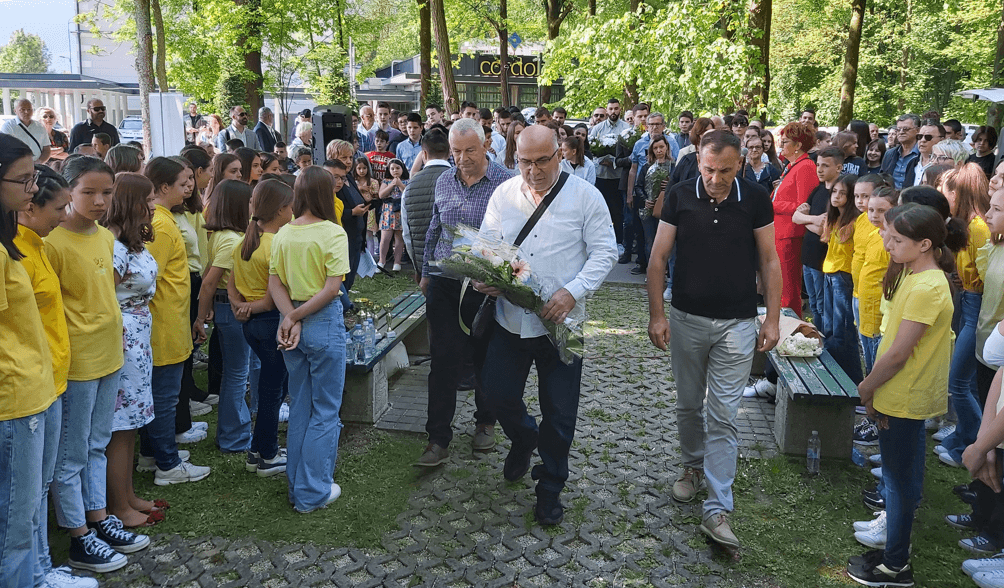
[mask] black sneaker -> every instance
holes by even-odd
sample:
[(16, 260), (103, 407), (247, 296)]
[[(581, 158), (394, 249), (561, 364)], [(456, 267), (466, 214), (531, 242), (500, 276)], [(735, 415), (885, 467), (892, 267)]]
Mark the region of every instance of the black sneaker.
[(79, 537), (71, 537), (68, 562), (71, 567), (98, 573), (107, 573), (120, 569), (128, 564), (128, 558), (112, 549), (109, 545), (100, 539), (95, 530), (90, 530), (87, 534)]
[(977, 530), (978, 526), (974, 520), (972, 514), (960, 514), (958, 515), (945, 515), (945, 521), (952, 527), (963, 530)]
[(972, 490), (968, 484), (961, 484), (953, 487), (953, 491), (960, 500), (966, 504), (973, 505), (976, 500), (976, 494), (974, 490)]
[(87, 526), (95, 531), (98, 537), (116, 551), (127, 554), (139, 551), (149, 546), (150, 540), (148, 536), (134, 533), (124, 529), (123, 522), (113, 515), (109, 515), (105, 520), (96, 523), (88, 522)]
[(908, 563), (898, 570), (893, 569), (881, 563), (877, 565), (863, 568), (853, 568), (848, 570), (848, 574), (852, 579), (861, 584), (874, 587), (910, 587), (914, 585), (912, 570), (910, 564)]
[(647, 273), (647, 267), (640, 264), (635, 267), (631, 269), (629, 273), (632, 275), (643, 275)]
[(862, 426), (854, 431), (853, 442), (861, 445), (870, 446), (878, 445), (878, 430), (876, 424), (870, 421), (865, 421)]
[(872, 511), (881, 510), (885, 510), (885, 500), (877, 490), (862, 490), (862, 499), (865, 507)]
[(563, 521), (564, 507), (560, 500), (560, 493), (543, 489), (539, 484), (535, 490), (537, 499), (534, 511), (535, 518), (541, 525), (548, 526), (558, 525)]
[(884, 549), (874, 549), (857, 556), (853, 556), (848, 559), (847, 569), (849, 571), (851, 567), (855, 567), (859, 568), (866, 567), (872, 567), (881, 563), (884, 556)]
[(514, 442), (504, 462), (503, 471), (505, 481), (514, 482), (523, 478), (529, 469), (531, 457), (535, 448), (535, 444), (524, 449), (520, 447)]

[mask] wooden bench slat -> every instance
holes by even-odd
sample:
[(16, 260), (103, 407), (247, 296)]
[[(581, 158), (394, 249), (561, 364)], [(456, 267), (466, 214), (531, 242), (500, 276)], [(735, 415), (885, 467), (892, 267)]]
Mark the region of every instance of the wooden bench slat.
[(829, 353), (824, 351), (819, 359), (823, 365), (840, 386), (845, 396), (849, 398), (859, 398), (857, 386), (845, 373)]
[(793, 364), (799, 364), (806, 373), (807, 385), (810, 389), (812, 395), (821, 396), (843, 396), (843, 392), (840, 387), (823, 365), (817, 358), (791, 358)]
[(799, 396), (805, 396), (809, 395), (804, 382), (786, 358), (780, 356), (772, 350), (769, 354), (771, 361), (778, 372), (779, 377), (788, 385), (794, 395)]
[(376, 344), (374, 354), (369, 361), (364, 364), (346, 364), (347, 372), (363, 373), (368, 372), (391, 351), (394, 346), (400, 342), (420, 324), (425, 315), (425, 298), (421, 293), (415, 292), (402, 295), (393, 300), (388, 322), (390, 329), (394, 330), (396, 335), (393, 340), (389, 340), (385, 337)]

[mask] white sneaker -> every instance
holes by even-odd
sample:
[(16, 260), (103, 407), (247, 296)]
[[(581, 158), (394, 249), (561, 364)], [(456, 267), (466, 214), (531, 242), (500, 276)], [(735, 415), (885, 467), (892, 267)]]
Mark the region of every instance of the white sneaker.
[(933, 417), (925, 420), (925, 429), (928, 431), (936, 431), (940, 429), (942, 425), (942, 420), (938, 417)]
[(340, 486), (336, 483), (331, 483), (331, 492), (328, 498), (324, 504), (320, 506), (310, 510), (302, 511), (294, 507), (294, 510), (301, 514), (306, 514), (324, 508), (332, 503), (339, 498), (341, 491)]
[(672, 297), (672, 291), (671, 286), (666, 287), (666, 288), (663, 293), (663, 297), (664, 301), (671, 301)]
[(50, 588), (96, 588), (100, 585), (97, 580), (89, 577), (75, 576), (71, 574), (71, 567), (63, 566), (58, 568), (54, 568), (47, 573), (45, 577), (43, 586), (47, 586)]
[(212, 407), (208, 404), (192, 400), (190, 400), (189, 404), (190, 408), (190, 412), (192, 417), (201, 416), (209, 413), (212, 411)]
[(882, 479), (882, 468), (880, 467), (875, 467), (870, 470), (871, 474), (875, 477), (880, 480)]
[(196, 443), (207, 438), (207, 430), (196, 429), (194, 426), (183, 434), (176, 434), (176, 442), (180, 444)]
[(623, 245), (622, 244), (618, 244), (617, 246), (618, 250), (618, 255), (619, 257), (624, 255), (625, 249)]
[(983, 588), (1004, 588), (1004, 570), (998, 570), (983, 571), (973, 574), (972, 578), (978, 587)]
[(935, 456), (939, 456), (942, 454), (947, 452), (947, 449), (943, 446), (939, 444), (934, 446), (933, 450), (932, 450)]
[(772, 398), (776, 397), (776, 384), (770, 383), (766, 378), (757, 380), (752, 386), (747, 386), (744, 390), (743, 397), (749, 397)]
[(936, 441), (941, 442), (950, 435), (954, 433), (956, 429), (956, 425), (953, 424), (942, 427), (931, 437)]
[(219, 394), (209, 394), (204, 402), (205, 404), (212, 405), (217, 405), (219, 402)]
[(886, 510), (873, 512), (878, 517), (869, 521), (858, 521), (853, 523), (854, 532), (862, 532), (869, 531), (879, 525), (886, 525)]
[(1004, 552), (989, 558), (971, 559), (964, 561), (962, 565), (962, 571), (971, 577), (978, 573), (990, 572), (998, 570), (1004, 570)]
[(945, 464), (949, 466), (959, 468), (963, 467), (963, 464), (957, 461), (952, 457), (950, 453), (946, 451), (942, 453), (938, 456), (940, 461)]
[(401, 271), (402, 267), (400, 264), (396, 263), (393, 266), (393, 270), (391, 270), (396, 272)]
[(882, 462), (881, 454), (875, 454), (868, 457), (869, 461), (873, 464), (880, 466)]
[[(154, 472), (157, 468), (155, 458), (139, 455), (136, 470), (138, 472)], [(190, 457), (190, 451), (178, 449), (178, 454), (182, 461), (189, 461)]]
[(156, 485), (161, 486), (199, 481), (207, 477), (211, 472), (211, 468), (202, 466), (197, 466), (183, 460), (179, 465), (172, 469), (167, 471), (157, 469), (154, 482)]
[(873, 527), (866, 531), (858, 531), (854, 533), (854, 538), (860, 543), (866, 546), (876, 549), (884, 549), (887, 537), (887, 522), (885, 517), (881, 516), (873, 522)]
[(192, 423), (192, 428), (198, 430), (204, 431), (208, 431), (208, 422), (194, 421)]
[(280, 405), (279, 413), (278, 422), (288, 422), (289, 418), (289, 404), (284, 402)]

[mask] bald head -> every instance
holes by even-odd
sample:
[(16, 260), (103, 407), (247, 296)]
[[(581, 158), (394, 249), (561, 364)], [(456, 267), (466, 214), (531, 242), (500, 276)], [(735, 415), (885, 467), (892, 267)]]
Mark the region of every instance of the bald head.
[(558, 148), (557, 137), (553, 130), (543, 125), (530, 125), (524, 129), (517, 138), (517, 151), (520, 153), (534, 149), (545, 149), (553, 151)]
[(523, 130), (517, 138), (517, 157), (518, 169), (526, 185), (540, 197), (557, 181), (560, 170), (560, 159), (557, 155), (558, 147), (556, 135), (552, 129), (542, 125), (531, 125)]

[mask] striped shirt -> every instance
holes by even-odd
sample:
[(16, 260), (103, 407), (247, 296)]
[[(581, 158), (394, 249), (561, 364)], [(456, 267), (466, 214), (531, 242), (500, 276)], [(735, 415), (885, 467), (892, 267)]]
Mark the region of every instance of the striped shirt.
[(427, 254), (423, 262), (423, 278), (438, 274), (436, 268), (430, 267), (430, 262), (447, 258), (451, 255), (453, 244), (452, 234), (448, 231), (443, 231), (443, 227), (454, 227), (460, 223), (479, 229), (484, 218), (489, 200), (497, 187), (512, 177), (508, 170), (494, 162), (489, 162), (485, 175), (471, 187), (466, 186), (460, 178), (459, 170), (454, 168), (442, 174), (437, 181), (432, 217), (426, 237), (425, 250)]

